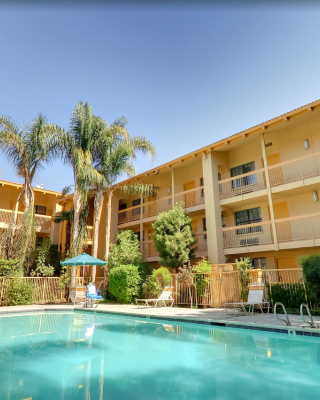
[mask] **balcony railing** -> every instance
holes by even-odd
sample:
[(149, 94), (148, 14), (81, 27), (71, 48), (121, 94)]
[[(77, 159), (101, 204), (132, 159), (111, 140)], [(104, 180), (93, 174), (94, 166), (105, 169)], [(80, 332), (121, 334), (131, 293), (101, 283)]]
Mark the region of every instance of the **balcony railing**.
[[(172, 208), (172, 196), (168, 196), (154, 201), (145, 202), (141, 205), (136, 206), (124, 209), (118, 212), (118, 224), (122, 224), (134, 221), (140, 220), (142, 211), (142, 219), (152, 217), (157, 215), (161, 212), (171, 210)], [(190, 190), (174, 194), (174, 199), (175, 203), (183, 201), (186, 208), (191, 207), (202, 204), (204, 204), (204, 187), (202, 186)]]
[(142, 242), (142, 249), (143, 257), (145, 257), (145, 258), (158, 256), (158, 252), (156, 250), (155, 245), (153, 240), (148, 240), (150, 241), (146, 241)]
[(219, 181), (219, 185), (220, 199), (223, 199), (248, 193), (252, 192), (266, 188), (265, 176), (264, 169), (259, 169), (242, 175), (238, 175), (234, 177)]
[(227, 228), (222, 228), (223, 236), (224, 248), (230, 248), (249, 247), (268, 244), (272, 244), (273, 240), (271, 226), (271, 220), (263, 222), (252, 224), (238, 226)]
[(268, 167), (270, 180), (270, 185), (275, 186), (280, 185), (286, 183), (297, 181), (302, 179), (320, 175), (320, 152), (314, 153), (307, 156), (288, 161), (273, 165)]
[(281, 219), (275, 221), (278, 240), (279, 243), (297, 241), (301, 240), (314, 239), (320, 238), (320, 214), (311, 214), (309, 215), (304, 215), (296, 217), (292, 217)]
[[(52, 218), (51, 216), (41, 215), (36, 214), (36, 230), (37, 232), (44, 231), (50, 231)], [(5, 228), (9, 225), (12, 220), (12, 216), (13, 212), (12, 210), (0, 209), (0, 226), (1, 228)], [(23, 214), (24, 213), (19, 211), (18, 210), (16, 222), (19, 226), (22, 222)]]

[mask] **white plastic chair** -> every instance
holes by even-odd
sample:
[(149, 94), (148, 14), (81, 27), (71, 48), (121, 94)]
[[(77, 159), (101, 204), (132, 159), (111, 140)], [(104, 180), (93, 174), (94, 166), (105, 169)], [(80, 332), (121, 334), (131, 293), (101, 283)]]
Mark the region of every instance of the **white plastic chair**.
[(227, 314), (230, 315), (227, 310), (228, 306), (232, 306), (233, 308), (232, 316), (236, 310), (242, 311), (247, 315), (246, 307), (249, 307), (249, 314), (251, 311), (251, 315), (253, 315), (255, 305), (259, 306), (259, 308), (263, 314), (263, 306), (267, 305), (268, 309), (267, 313), (269, 313), (270, 306), (270, 302), (263, 301), (264, 291), (264, 283), (251, 283), (249, 288), (249, 292), (247, 302), (229, 303), (224, 303), (224, 307)]
[[(156, 308), (159, 302), (163, 302), (164, 306), (167, 307), (166, 305), (166, 301), (170, 301), (171, 303), (170, 307), (172, 307), (174, 302), (174, 300), (171, 295), (173, 290), (173, 287), (166, 286), (158, 299), (137, 299), (136, 302), (139, 308), (139, 302), (146, 303), (142, 306), (150, 308)], [(152, 305), (148, 304), (150, 303), (154, 304)]]

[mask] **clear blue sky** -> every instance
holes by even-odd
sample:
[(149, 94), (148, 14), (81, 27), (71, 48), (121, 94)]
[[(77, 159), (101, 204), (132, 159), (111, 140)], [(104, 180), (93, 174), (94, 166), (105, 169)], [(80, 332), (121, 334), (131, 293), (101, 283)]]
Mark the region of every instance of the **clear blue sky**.
[[(140, 157), (136, 164), (139, 173), (225, 137), (320, 98), (320, 53), (319, 48), (320, 26), (320, 8), (273, 8), (251, 9), (248, 4), (242, 9), (230, 5), (226, 8), (213, 7), (191, 8), (184, 7), (148, 9), (142, 6), (135, 10), (124, 5), (118, 9), (96, 5), (91, 9), (73, 9), (69, 7), (41, 10), (0, 9), (0, 78), (0, 113), (10, 115), (21, 125), (28, 122), (39, 112), (45, 113), (50, 121), (67, 127), (71, 110), (79, 100), (91, 103), (94, 112), (111, 122), (117, 117), (125, 115), (129, 121), (129, 130), (132, 135), (143, 135), (151, 139), (157, 149), (157, 159), (152, 163), (146, 158)], [(36, 176), (34, 185), (43, 183), (45, 188), (59, 191), (73, 180), (71, 169), (57, 161)], [(0, 153), (1, 179), (20, 181), (10, 165)]]

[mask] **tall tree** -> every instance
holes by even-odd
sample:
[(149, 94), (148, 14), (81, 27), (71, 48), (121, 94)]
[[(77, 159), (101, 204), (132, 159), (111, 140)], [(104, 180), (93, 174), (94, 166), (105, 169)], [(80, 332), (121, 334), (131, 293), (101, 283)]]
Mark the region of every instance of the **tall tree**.
[[(155, 148), (151, 142), (144, 137), (132, 137), (117, 135), (105, 135), (99, 146), (99, 151), (95, 154), (94, 165), (97, 170), (104, 178), (104, 190), (107, 195), (106, 235), (105, 238), (105, 260), (108, 261), (109, 255), (111, 226), (112, 204), (113, 195), (116, 190), (120, 190), (124, 193), (130, 195), (139, 194), (140, 196), (151, 195), (155, 194), (155, 188), (153, 185), (145, 184), (121, 185), (118, 184), (120, 178), (125, 174), (131, 177), (135, 175), (136, 171), (133, 162), (136, 158), (138, 153), (148, 154), (151, 160), (155, 153)], [(126, 127), (127, 121), (123, 118), (121, 123), (117, 122), (118, 126)], [(108, 268), (106, 268), (104, 274), (104, 283), (107, 283)]]
[(19, 235), (20, 239), (19, 244), (19, 255), (21, 263), (24, 263), (33, 250), (35, 239), (34, 191), (32, 185), (35, 174), (39, 170), (47, 163), (49, 163), (59, 154), (61, 142), (64, 136), (64, 131), (59, 125), (48, 123), (46, 116), (40, 113), (32, 121), (32, 122), (21, 129), (14, 123), (13, 119), (7, 116), (0, 115), (0, 148), (11, 162), (18, 176), (23, 179), (23, 186), (21, 191), (18, 196), (15, 207), (14, 222), (12, 231), (12, 239), (15, 233), (15, 228), (18, 205), (21, 197), (24, 205), (24, 215), (22, 223), (23, 227), (20, 231)]
[[(82, 251), (84, 234), (86, 230), (86, 226), (80, 215), (85, 215), (85, 209), (87, 205), (88, 196), (88, 192), (92, 185), (97, 186), (102, 178), (98, 171), (92, 167), (92, 154), (97, 151), (97, 148), (100, 142), (100, 137), (106, 133), (106, 123), (102, 118), (93, 114), (91, 105), (80, 101), (72, 111), (70, 119), (70, 126), (63, 142), (64, 157), (66, 162), (72, 165), (74, 176), (74, 186), (73, 205), (74, 209), (72, 242), (71, 249), (71, 257), (78, 255)], [(75, 286), (76, 267), (73, 266), (71, 276), (71, 287)]]
[(189, 260), (195, 258), (195, 250), (194, 246), (197, 241), (193, 233), (191, 224), (192, 220), (186, 212), (184, 208), (184, 203), (177, 203), (173, 210), (160, 213), (152, 226), (156, 231), (152, 234), (156, 249), (159, 252), (160, 264), (172, 268), (180, 267)]

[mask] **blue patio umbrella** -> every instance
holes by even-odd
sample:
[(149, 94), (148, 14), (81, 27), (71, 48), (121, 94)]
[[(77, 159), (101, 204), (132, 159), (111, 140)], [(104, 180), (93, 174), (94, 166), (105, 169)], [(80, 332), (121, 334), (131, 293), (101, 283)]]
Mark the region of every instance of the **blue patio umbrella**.
[(61, 265), (89, 266), (90, 265), (104, 265), (108, 263), (106, 261), (95, 258), (86, 253), (83, 253), (80, 255), (72, 258), (65, 261), (61, 262)]
[[(103, 265), (107, 264), (107, 262), (106, 261), (95, 258), (86, 253), (83, 253), (80, 255), (67, 260), (60, 263), (61, 265), (74, 266), (82, 266)], [(83, 269), (83, 278), (84, 276), (84, 267)]]

